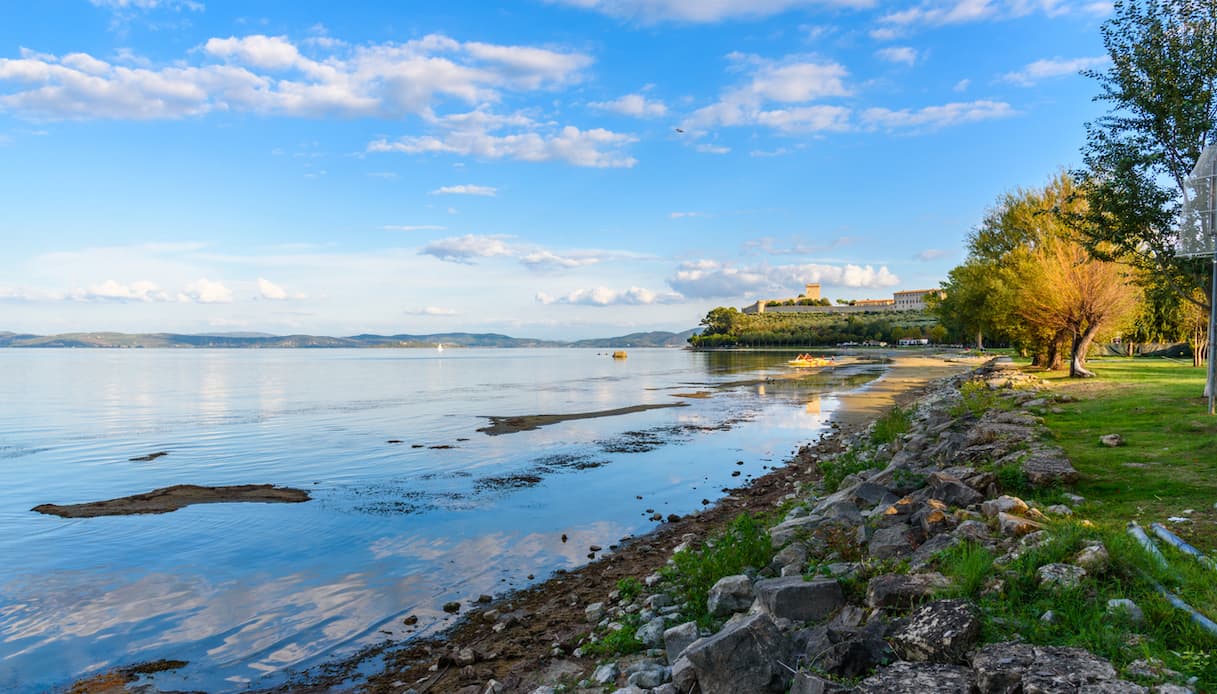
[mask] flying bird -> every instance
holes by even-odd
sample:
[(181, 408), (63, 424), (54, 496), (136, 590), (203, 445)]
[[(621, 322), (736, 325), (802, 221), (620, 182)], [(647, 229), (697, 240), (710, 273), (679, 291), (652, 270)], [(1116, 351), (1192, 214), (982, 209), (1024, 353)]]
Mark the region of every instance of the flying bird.
[(683, 133), (685, 132), (683, 129), (679, 128), (675, 128), (675, 132), (679, 133)]

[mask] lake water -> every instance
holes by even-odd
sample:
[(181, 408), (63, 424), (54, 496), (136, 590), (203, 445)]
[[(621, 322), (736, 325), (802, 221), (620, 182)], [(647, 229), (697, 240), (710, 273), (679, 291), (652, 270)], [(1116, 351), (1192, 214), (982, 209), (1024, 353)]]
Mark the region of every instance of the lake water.
[[(503, 592), (586, 563), (589, 544), (608, 545), (656, 527), (647, 510), (686, 515), (772, 465), (821, 433), (840, 393), (877, 377), (884, 367), (859, 365), (796, 381), (764, 379), (789, 374), (788, 354), (695, 353), (679, 350), (630, 350), (628, 360), (614, 360), (598, 350), (101, 350), (7, 350), (0, 350), (0, 681), (0, 691), (42, 691), (112, 667), (163, 658), (190, 661), (186, 668), (156, 677), (161, 687), (225, 692), (276, 683), (282, 676), (376, 641), (435, 631), (451, 623), (440, 607), (444, 602)], [(66, 519), (30, 512), (40, 503), (75, 503), (131, 495), (174, 484), (226, 485), (268, 483), (308, 489), (314, 499), (302, 504), (199, 504), (169, 514)], [(585, 412), (677, 401), (688, 406), (568, 422), (496, 437), (478, 432), (490, 416)], [(421, 617), (414, 632), (401, 623), (409, 613)], [(129, 460), (159, 451), (169, 454), (146, 463)]]

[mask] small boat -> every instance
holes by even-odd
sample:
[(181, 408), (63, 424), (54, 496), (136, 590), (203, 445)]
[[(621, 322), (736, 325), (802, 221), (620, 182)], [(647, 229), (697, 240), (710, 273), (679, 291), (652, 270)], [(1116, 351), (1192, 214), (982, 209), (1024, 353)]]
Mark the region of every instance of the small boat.
[(444, 350), (442, 343), (437, 343), (436, 346), (436, 351), (442, 353)]
[(799, 356), (801, 357), (787, 361), (788, 366), (799, 368), (816, 367), (823, 367), (832, 365), (836, 362), (832, 358), (814, 357)]
[(612, 355), (612, 359), (626, 359), (629, 357), (625, 351), (615, 351)]

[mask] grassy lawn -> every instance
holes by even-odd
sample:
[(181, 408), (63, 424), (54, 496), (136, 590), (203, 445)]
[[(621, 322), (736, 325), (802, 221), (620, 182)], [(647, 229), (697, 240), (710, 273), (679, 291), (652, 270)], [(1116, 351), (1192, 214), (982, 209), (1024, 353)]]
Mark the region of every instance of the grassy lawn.
[[(1043, 374), (1057, 392), (1075, 396), (1079, 401), (1059, 404), (1059, 412), (1044, 412), (1045, 422), (1083, 477), (1074, 491), (1091, 501), (1085, 508), (1085, 516), (1105, 526), (1120, 528), (1133, 519), (1145, 526), (1160, 521), (1196, 547), (1212, 554), (1217, 548), (1217, 418), (1206, 415), (1207, 401), (1203, 398), (1204, 370), (1169, 360), (1109, 358), (1088, 362), (1097, 375), (1094, 379), (1068, 379), (1063, 373)], [(1118, 432), (1125, 440), (1125, 445), (1114, 449), (1100, 445), (1099, 436)], [(1167, 523), (1170, 516), (1191, 518), (1188, 523)]]

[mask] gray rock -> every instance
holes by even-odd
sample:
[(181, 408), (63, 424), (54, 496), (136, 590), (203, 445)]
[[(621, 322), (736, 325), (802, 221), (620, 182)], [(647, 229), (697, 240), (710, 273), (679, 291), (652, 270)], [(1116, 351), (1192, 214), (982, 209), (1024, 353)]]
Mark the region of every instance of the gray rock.
[(655, 617), (646, 623), (636, 631), (635, 638), (649, 648), (655, 648), (662, 647), (665, 627), (665, 620), (661, 617)]
[(1148, 694), (1149, 690), (1142, 686), (1125, 680), (1113, 680), (1100, 682), (1094, 684), (1084, 685), (1077, 689), (1078, 694)]
[(863, 519), (859, 509), (853, 502), (844, 500), (832, 504), (822, 510), (826, 520), (832, 522), (843, 523), (851, 525), (861, 523)]
[(979, 649), (973, 654), (971, 663), (977, 679), (978, 688), (982, 694), (1015, 694), (1021, 691), (1023, 673), (1035, 662), (1035, 649), (1030, 644), (1007, 642), (987, 645)]
[(947, 512), (946, 503), (932, 499), (927, 500), (926, 504), (913, 515), (911, 520), (915, 527), (919, 527), (924, 536), (933, 536), (950, 530), (954, 524)]
[(988, 527), (982, 522), (975, 520), (965, 520), (956, 527), (953, 533), (956, 537), (974, 542), (983, 543), (989, 541), (992, 537)]
[(948, 588), (952, 585), (951, 580), (936, 572), (916, 574), (886, 574), (871, 579), (868, 584), (866, 597), (867, 605), (872, 608), (905, 608), (910, 607), (931, 597), (938, 591)]
[(697, 676), (695, 667), (687, 657), (682, 656), (675, 661), (671, 666), (672, 682), (680, 692), (691, 692), (697, 685)]
[(1151, 691), (1151, 694), (1195, 694), (1194, 689), (1171, 683), (1165, 683), (1154, 686)]
[(617, 689), (612, 692), (612, 694), (645, 694), (644, 690), (636, 686), (631, 685), (626, 687)]
[(919, 571), (929, 566), (935, 555), (960, 544), (962, 540), (957, 536), (950, 534), (940, 534), (929, 538), (921, 545), (917, 549), (909, 559), (911, 568), (915, 571)]
[(1087, 574), (1086, 570), (1080, 567), (1069, 564), (1054, 563), (1041, 566), (1037, 569), (1036, 574), (1041, 588), (1050, 588), (1067, 589), (1076, 588)]
[(1073, 515), (1073, 511), (1070, 507), (1063, 504), (1056, 504), (1045, 507), (1044, 511), (1046, 514), (1067, 517)]
[(729, 624), (713, 636), (700, 640), (689, 647), (684, 656), (692, 663), (700, 691), (706, 694), (735, 694), (741, 692), (785, 692), (790, 672), (785, 668), (790, 659), (790, 644), (767, 615), (758, 614)]
[(999, 512), (997, 515), (998, 524), (1001, 531), (1005, 536), (1016, 537), (1040, 530), (1044, 529), (1044, 525), (1035, 521), (1015, 515)]
[(751, 579), (744, 575), (735, 575), (719, 579), (709, 591), (708, 604), (708, 611), (712, 616), (724, 617), (736, 612), (746, 611), (751, 606), (754, 597)]
[(975, 679), (971, 670), (961, 666), (937, 664), (898, 662), (880, 670), (863, 681), (854, 691), (858, 694), (960, 694), (971, 694), (975, 689)]
[(844, 594), (838, 582), (833, 579), (821, 579), (806, 581), (800, 576), (789, 577), (758, 581), (755, 587), (757, 596), (764, 610), (775, 619), (788, 619), (796, 621), (815, 621), (825, 619), (840, 608), (845, 602)]
[(669, 682), (652, 689), (650, 694), (680, 694), (680, 690), (672, 683)]
[(806, 566), (808, 555), (807, 547), (801, 543), (797, 542), (792, 542), (778, 552), (771, 563), (771, 567), (778, 568), (788, 565), (795, 564)]
[(903, 557), (911, 554), (915, 550), (914, 542), (916, 538), (910, 525), (903, 523), (877, 530), (868, 543), (868, 552), (871, 557), (882, 559)]
[(604, 604), (601, 602), (596, 602), (588, 605), (585, 609), (585, 614), (586, 618), (589, 623), (597, 623), (604, 617)]
[(1027, 504), (1020, 498), (1007, 495), (1004, 495), (997, 498), (983, 502), (981, 508), (983, 514), (987, 517), (994, 517), (999, 513), (1003, 513), (1020, 515), (1027, 512), (1029, 508)]
[(819, 516), (806, 516), (785, 521), (769, 529), (770, 538), (774, 547), (782, 547), (799, 535), (809, 532), (815, 528), (823, 522), (823, 518)]
[(1087, 546), (1076, 555), (1073, 561), (1074, 564), (1088, 571), (1095, 572), (1100, 571), (1108, 565), (1110, 558), (1109, 554), (1104, 545), (1100, 543)]
[(795, 675), (789, 694), (843, 694), (849, 690), (834, 682), (807, 672), (800, 672)]
[(967, 600), (941, 600), (924, 605), (912, 613), (907, 620), (889, 639), (893, 649), (902, 659), (917, 662), (964, 664), (968, 653), (980, 637), (981, 623), (979, 611)]
[(976, 503), (980, 503), (984, 498), (983, 494), (968, 486), (959, 479), (944, 472), (933, 472), (929, 477), (929, 485), (932, 491), (930, 498), (941, 501), (949, 506), (958, 507), (966, 507)]
[(880, 506), (889, 505), (897, 501), (899, 497), (894, 494), (885, 486), (872, 482), (865, 482), (852, 490), (850, 499), (860, 510)]
[(629, 686), (638, 687), (642, 689), (651, 689), (671, 680), (671, 674), (668, 668), (656, 663), (641, 663), (637, 666), (633, 667), (627, 681)]
[(1119, 447), (1124, 445), (1124, 441), (1121, 435), (1117, 433), (1102, 435), (1099, 439), (1100, 444), (1107, 447)]
[(615, 682), (620, 673), (618, 664), (614, 662), (610, 662), (602, 665), (596, 668), (591, 677), (592, 681), (598, 684), (603, 684)]
[(1131, 599), (1123, 598), (1109, 599), (1106, 606), (1106, 614), (1114, 616), (1121, 616), (1126, 618), (1134, 624), (1142, 624), (1144, 621), (1144, 614), (1140, 607)]
[(663, 641), (669, 663), (675, 663), (684, 650), (699, 638), (698, 628), (695, 622), (687, 622), (666, 630), (663, 634)]
[(555, 694), (556, 690), (553, 686), (545, 685), (541, 685), (532, 690), (528, 694)]
[(1074, 484), (1078, 479), (1078, 474), (1060, 449), (1050, 449), (1041, 447), (1032, 451), (1024, 460), (1022, 464), (1023, 471), (1032, 485), (1038, 487), (1052, 486), (1061, 484), (1068, 485)]
[(1116, 672), (1109, 662), (1080, 648), (1052, 647), (1035, 647), (1035, 660), (1022, 675), (1023, 694), (1051, 694), (1076, 691), (1085, 685), (1116, 679)]

